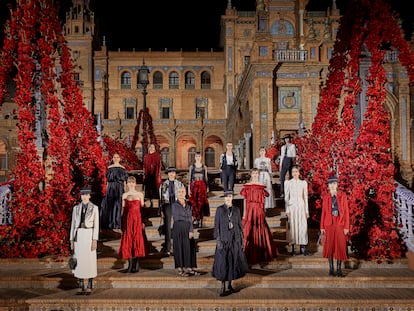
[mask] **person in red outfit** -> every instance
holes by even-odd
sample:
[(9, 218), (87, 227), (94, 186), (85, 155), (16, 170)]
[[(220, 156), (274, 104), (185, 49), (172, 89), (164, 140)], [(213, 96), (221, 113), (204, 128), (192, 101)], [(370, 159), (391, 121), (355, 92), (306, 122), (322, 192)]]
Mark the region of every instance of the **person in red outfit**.
[(349, 232), (349, 211), (347, 198), (345, 193), (338, 191), (338, 176), (331, 176), (328, 180), (329, 193), (324, 195), (322, 199), (322, 210), (320, 226), (321, 233), (326, 235), (326, 241), (323, 247), (323, 257), (328, 258), (329, 266), (329, 276), (335, 276), (334, 269), (334, 264), (333, 260), (336, 259), (337, 263), (337, 267), (336, 276), (343, 277), (341, 265), (344, 260), (348, 259), (347, 252), (347, 235)]
[(265, 185), (259, 182), (259, 171), (256, 167), (251, 170), (251, 180), (242, 187), (240, 193), (244, 198), (244, 208), (242, 221), (244, 234), (244, 249), (249, 265), (253, 265), (257, 263), (268, 262), (277, 256), (277, 251), (272, 234), (265, 218), (266, 216), (264, 205), (265, 203), (265, 199), (269, 194), (266, 189)]
[(210, 211), (208, 197), (208, 183), (207, 166), (202, 163), (202, 157), (200, 152), (195, 153), (195, 163), (190, 166), (189, 170), (189, 174), (188, 178), (189, 182), (188, 190), (189, 194), (189, 201), (192, 207), (193, 219), (193, 226), (202, 228), (202, 223), (204, 216), (210, 216)]
[(141, 208), (144, 203), (144, 196), (142, 192), (136, 190), (136, 180), (134, 176), (130, 176), (127, 180), (128, 191), (123, 194), (122, 217), (121, 227), (122, 233), (119, 251), (119, 256), (123, 259), (128, 259), (128, 267), (126, 271), (128, 273), (139, 271), (139, 257), (144, 257), (148, 254), (145, 239), (145, 225), (143, 222), (141, 215)]
[(159, 200), (159, 188), (162, 182), (161, 175), (161, 158), (160, 154), (156, 150), (155, 144), (148, 144), (148, 153), (145, 154), (143, 162), (143, 182), (145, 194), (145, 199), (149, 199), (151, 202), (151, 207), (153, 204), (153, 200)]

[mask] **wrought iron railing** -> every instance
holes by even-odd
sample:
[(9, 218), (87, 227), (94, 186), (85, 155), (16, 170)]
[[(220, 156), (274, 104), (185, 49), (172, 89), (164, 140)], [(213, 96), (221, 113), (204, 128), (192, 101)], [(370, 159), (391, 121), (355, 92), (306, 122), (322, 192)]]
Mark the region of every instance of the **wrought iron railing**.
[(397, 183), (397, 187), (394, 194), (394, 198), (396, 205), (398, 213), (397, 214), (397, 224), (401, 235), (406, 244), (407, 248), (414, 254), (414, 193), (400, 183)]

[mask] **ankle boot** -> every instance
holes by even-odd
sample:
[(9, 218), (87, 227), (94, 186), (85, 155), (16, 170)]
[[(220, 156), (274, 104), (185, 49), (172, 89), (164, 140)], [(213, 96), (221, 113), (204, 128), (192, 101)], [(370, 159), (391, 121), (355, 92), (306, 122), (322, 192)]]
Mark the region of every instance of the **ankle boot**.
[(225, 281), (222, 281), (221, 288), (219, 296), (222, 297), (226, 295)]
[(93, 284), (93, 280), (94, 279), (90, 278), (88, 279), (88, 283), (85, 294), (88, 295), (90, 295), (92, 291)]
[(132, 273), (135, 273), (139, 271), (139, 259), (140, 258), (137, 257), (133, 258), (132, 263)]
[(328, 260), (329, 264), (329, 276), (334, 276), (334, 269), (333, 258), (329, 258)]
[(306, 252), (306, 248), (305, 245), (301, 245), (300, 248), (300, 254), (304, 254), (302, 255), (306, 256), (309, 254)]
[(292, 244), (292, 248), (291, 255), (293, 256), (297, 255), (295, 253), (295, 244)]
[(83, 279), (78, 279), (79, 289), (77, 294), (80, 295), (84, 294), (85, 290), (84, 281)]
[(232, 281), (229, 281), (228, 284), (228, 293), (230, 294), (234, 292), (234, 288), (232, 286)]
[(132, 273), (133, 267), (133, 258), (129, 258), (128, 261), (128, 267), (126, 271), (124, 272), (128, 273)]
[(336, 276), (339, 277), (343, 277), (343, 274), (341, 268), (342, 262), (341, 260), (337, 260), (337, 271)]

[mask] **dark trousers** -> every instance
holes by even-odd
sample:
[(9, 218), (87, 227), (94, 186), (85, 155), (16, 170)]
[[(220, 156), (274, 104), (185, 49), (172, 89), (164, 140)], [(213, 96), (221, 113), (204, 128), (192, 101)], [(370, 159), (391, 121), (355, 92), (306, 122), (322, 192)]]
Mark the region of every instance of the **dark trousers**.
[(292, 178), (292, 173), (293, 159), (295, 158), (289, 157), (284, 157), (283, 159), (282, 166), (280, 174), (280, 195), (284, 195), (284, 187), (285, 177), (288, 172), (289, 174), (288, 180)]
[(165, 240), (164, 244), (163, 249), (166, 253), (171, 251), (171, 236), (172, 238), (171, 231), (172, 209), (171, 205), (169, 204), (163, 204), (162, 207), (162, 211), (164, 215), (164, 222), (166, 230), (165, 233)]
[(233, 191), (236, 177), (236, 168), (232, 166), (227, 166), (222, 170), (221, 174), (221, 178), (224, 190), (224, 192), (229, 191)]

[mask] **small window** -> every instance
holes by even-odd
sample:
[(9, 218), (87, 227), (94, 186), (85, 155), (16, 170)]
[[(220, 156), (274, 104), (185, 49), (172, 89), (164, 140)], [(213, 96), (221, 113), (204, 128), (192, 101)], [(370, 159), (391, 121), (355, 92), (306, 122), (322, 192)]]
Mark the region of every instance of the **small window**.
[(161, 119), (169, 119), (170, 112), (170, 108), (168, 107), (162, 107), (161, 110)]
[(135, 117), (135, 108), (133, 107), (126, 107), (126, 112), (125, 119), (134, 119)]

